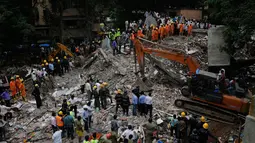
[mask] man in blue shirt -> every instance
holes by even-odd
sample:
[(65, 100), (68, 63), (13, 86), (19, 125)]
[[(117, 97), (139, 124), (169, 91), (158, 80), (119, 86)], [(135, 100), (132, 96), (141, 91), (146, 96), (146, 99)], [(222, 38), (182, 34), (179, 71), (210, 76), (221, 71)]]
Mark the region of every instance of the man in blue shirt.
[(141, 116), (144, 115), (145, 115), (146, 111), (145, 113), (146, 109), (145, 105), (145, 101), (146, 95), (145, 97), (143, 90), (140, 94), (142, 95), (139, 97), (139, 101), (140, 107)]
[(10, 104), (11, 97), (8, 91), (8, 89), (4, 89), (6, 90), (2, 93), (0, 97), (5, 100), (5, 104), (7, 107), (11, 107), (11, 102)]
[(70, 112), (67, 112), (67, 115), (64, 119), (64, 125), (67, 131), (67, 137), (73, 139), (74, 139), (74, 119), (70, 114)]
[(136, 116), (137, 114), (136, 110), (137, 110), (138, 99), (136, 95), (133, 93), (132, 99), (133, 109), (133, 116)]
[(89, 112), (87, 108), (88, 107), (84, 107), (84, 111), (82, 115), (82, 116), (84, 123), (84, 127), (85, 131), (89, 132), (87, 131), (89, 131), (89, 126), (88, 128), (89, 122)]

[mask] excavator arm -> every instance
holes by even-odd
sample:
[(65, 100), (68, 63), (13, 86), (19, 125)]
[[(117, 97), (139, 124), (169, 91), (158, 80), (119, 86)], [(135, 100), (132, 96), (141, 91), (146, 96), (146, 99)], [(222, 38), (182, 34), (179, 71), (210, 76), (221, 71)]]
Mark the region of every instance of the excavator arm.
[(54, 59), (57, 54), (61, 51), (63, 51), (68, 55), (71, 57), (75, 56), (72, 54), (72, 53), (67, 47), (60, 43), (57, 43), (57, 49), (50, 54), (48, 58), (48, 60)]
[(183, 65), (189, 66), (188, 67), (190, 72), (192, 73), (196, 73), (196, 71), (200, 66), (196, 60), (197, 59), (195, 59), (189, 55), (187, 55), (184, 53), (180, 53), (172, 51), (158, 49), (152, 48), (145, 48), (142, 43), (138, 39), (134, 39), (135, 52), (136, 52), (138, 64), (139, 64), (140, 70), (141, 73), (144, 74), (144, 68), (145, 64), (144, 57), (145, 54), (149, 54), (167, 59), (178, 62), (179, 63)]

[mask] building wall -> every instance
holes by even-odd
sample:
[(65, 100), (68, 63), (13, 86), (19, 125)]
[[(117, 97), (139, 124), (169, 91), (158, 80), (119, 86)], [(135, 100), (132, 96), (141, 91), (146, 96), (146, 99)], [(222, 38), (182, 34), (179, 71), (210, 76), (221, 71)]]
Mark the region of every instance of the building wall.
[[(35, 22), (36, 27), (37, 26), (41, 26), (46, 25), (45, 21), (44, 20), (44, 12), (45, 8), (51, 9), (51, 2), (50, 4), (49, 0), (36, 0), (38, 1), (36, 5), (36, 6), (38, 10), (39, 16), (39, 20)], [(34, 5), (34, 1), (32, 1), (32, 5)]]
[(192, 19), (201, 20), (202, 18), (202, 11), (200, 10), (196, 10), (182, 9), (183, 10), (179, 10), (177, 11), (177, 15), (181, 15), (181, 14), (188, 19)]

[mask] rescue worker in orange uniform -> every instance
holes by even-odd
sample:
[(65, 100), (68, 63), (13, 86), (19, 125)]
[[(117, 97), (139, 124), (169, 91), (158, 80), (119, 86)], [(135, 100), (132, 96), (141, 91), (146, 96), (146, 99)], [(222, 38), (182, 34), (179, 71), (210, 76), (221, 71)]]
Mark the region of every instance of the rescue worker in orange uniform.
[(156, 29), (153, 28), (152, 31), (152, 36), (151, 34), (152, 40), (154, 43), (156, 40)]
[(20, 79), (21, 82), (19, 87), (23, 101), (27, 101), (26, 98), (26, 91), (24, 83), (24, 80), (22, 79)]
[(170, 25), (168, 23), (166, 26), (166, 36), (169, 36), (170, 29)]
[(163, 37), (165, 38), (167, 35), (167, 25), (163, 26)]
[(158, 41), (159, 37), (159, 30), (156, 26), (155, 31), (155, 40)]
[(58, 128), (62, 130), (62, 136), (63, 138), (65, 134), (64, 129), (63, 115), (63, 112), (61, 111), (59, 111), (57, 116), (56, 117), (56, 123)]
[(16, 75), (16, 81), (15, 79), (17, 93), (19, 94), (20, 90), (19, 88), (21, 83), (20, 78), (20, 76), (18, 75)]
[(171, 35), (174, 35), (174, 29), (175, 31), (174, 25), (175, 24), (171, 23)]
[(184, 25), (182, 22), (179, 26), (179, 34), (182, 35), (183, 35), (183, 31)]
[(16, 84), (14, 80), (14, 77), (11, 77), (10, 85), (10, 89), (12, 97), (14, 100), (16, 97), (17, 91)]
[(142, 34), (142, 29), (140, 27), (139, 30), (137, 32), (137, 36), (143, 38), (144, 36), (143, 32)]
[(188, 36), (192, 35), (192, 28), (193, 28), (191, 23), (188, 27)]
[(161, 41), (164, 37), (164, 26), (162, 26), (164, 25), (160, 26), (159, 30), (160, 36)]

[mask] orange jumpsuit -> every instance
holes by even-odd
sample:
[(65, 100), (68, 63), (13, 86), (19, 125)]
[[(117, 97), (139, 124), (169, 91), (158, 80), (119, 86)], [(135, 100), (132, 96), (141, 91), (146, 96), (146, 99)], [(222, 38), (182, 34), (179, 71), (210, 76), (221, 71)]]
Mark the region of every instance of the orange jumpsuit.
[(174, 35), (174, 24), (171, 24), (171, 35)]
[(144, 33), (143, 35), (142, 30), (138, 30), (137, 32), (137, 36), (140, 37), (144, 37)]
[(183, 24), (180, 24), (179, 31), (180, 34), (183, 34)]
[(26, 92), (24, 83), (20, 83), (20, 84), (19, 88), (21, 92), (21, 96), (25, 98), (26, 96)]
[(191, 35), (192, 33), (192, 27), (191, 23), (188, 27), (188, 35)]
[(157, 28), (155, 31), (155, 40), (157, 41), (159, 37), (159, 30)]
[(13, 97), (14, 96), (15, 96), (17, 92), (16, 85), (14, 80), (13, 79), (10, 83), (10, 89)]
[(17, 79), (16, 80), (16, 89), (18, 93), (20, 91), (20, 87), (19, 89), (21, 82), (19, 78)]
[(156, 39), (155, 36), (155, 30), (153, 29), (151, 34), (152, 40), (153, 41), (157, 40)]
[(162, 26), (159, 28), (160, 38), (163, 39), (164, 35), (164, 27)]
[(163, 34), (164, 37), (166, 37), (167, 33), (167, 25), (166, 25), (162, 28), (164, 29)]
[(169, 36), (170, 30), (170, 25), (168, 23), (167, 28), (167, 36)]

